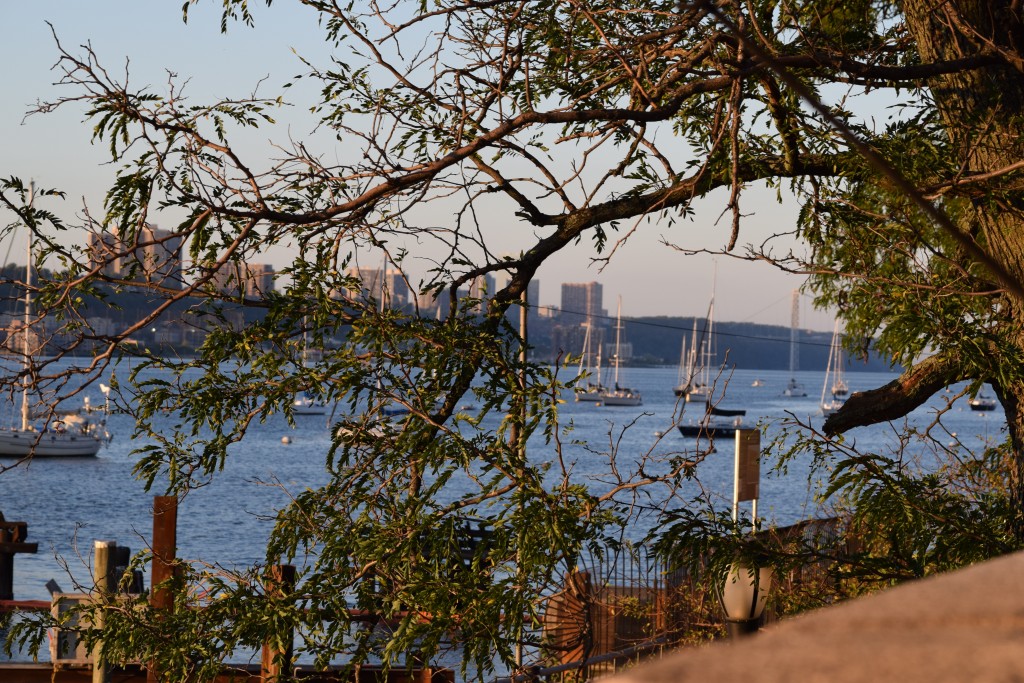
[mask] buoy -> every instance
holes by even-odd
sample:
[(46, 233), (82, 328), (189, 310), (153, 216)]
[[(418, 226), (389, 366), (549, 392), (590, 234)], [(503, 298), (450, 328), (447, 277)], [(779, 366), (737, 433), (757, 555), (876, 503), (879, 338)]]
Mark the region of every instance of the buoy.
[(290, 437), (286, 435), (281, 438), (281, 440), (282, 444), (286, 444), (286, 445), (291, 443), (291, 439)]

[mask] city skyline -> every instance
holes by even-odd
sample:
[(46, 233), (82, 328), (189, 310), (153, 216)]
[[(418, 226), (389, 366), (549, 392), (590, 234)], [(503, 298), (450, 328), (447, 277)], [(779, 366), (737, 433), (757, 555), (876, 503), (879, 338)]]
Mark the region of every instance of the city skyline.
[[(143, 13), (125, 0), (102, 0), (84, 5), (44, 0), (8, 7), (8, 26), (19, 27), (0, 46), (0, 55), (20, 68), (4, 70), (1, 81), (8, 95), (0, 105), (0, 128), (5, 150), (5, 172), (68, 192), (68, 199), (47, 206), (72, 224), (76, 215), (100, 216), (105, 191), (112, 185), (116, 168), (109, 166), (105, 143), (90, 144), (91, 128), (80, 111), (65, 107), (44, 115), (24, 116), (34, 103), (51, 100), (63, 94), (51, 69), (59, 54), (48, 20), (64, 48), (74, 53), (86, 42), (107, 65), (128, 65), (131, 79), (155, 91), (165, 90), (172, 73), (187, 84), (185, 95), (199, 102), (221, 96), (247, 97), (262, 88), (271, 93), (304, 69), (292, 48), (297, 48), (305, 59), (329, 59), (330, 47), (317, 39), (317, 28), (301, 13), (290, 13), (275, 6), (252, 8), (256, 27), (233, 26), (226, 36), (221, 34), (215, 5), (193, 5), (189, 25), (182, 24), (180, 8), (162, 4), (147, 5)], [(553, 258), (537, 272), (540, 283), (601, 281), (608, 296), (624, 296), (624, 315), (703, 315), (714, 287), (724, 317), (764, 324), (789, 324), (789, 293), (804, 282), (802, 276), (784, 273), (761, 262), (680, 252), (722, 249), (729, 236), (729, 225), (719, 220), (728, 201), (726, 194), (713, 194), (695, 205), (693, 214), (670, 225), (625, 225), (608, 229), (610, 260), (602, 261), (588, 242)], [(746, 194), (740, 244), (761, 244), (770, 236), (791, 231), (797, 208), (771, 189), (751, 188)], [(323, 148), (325, 154), (339, 154), (332, 138), (317, 130), (316, 121), (303, 111), (284, 106), (272, 113), (279, 126), (249, 137), (247, 150), (256, 161), (272, 158), (274, 151), (265, 139), (286, 129), (289, 136)], [(487, 216), (486, 237), (491, 253), (519, 253), (524, 227), (510, 207), (500, 206)], [(419, 274), (428, 272), (437, 257), (413, 245), (406, 266), (415, 288)], [(297, 255), (294, 247), (280, 246), (260, 257), (279, 271)], [(807, 310), (802, 314), (809, 328), (831, 329), (832, 314)], [(559, 287), (540, 287), (539, 306), (559, 307)], [(183, 217), (171, 213), (149, 217), (154, 224), (171, 226)], [(304, 80), (292, 83), (295, 102), (303, 88), (316, 87)], [(442, 213), (421, 217), (434, 223), (453, 220)], [(162, 27), (158, 32), (141, 30), (154, 24)]]

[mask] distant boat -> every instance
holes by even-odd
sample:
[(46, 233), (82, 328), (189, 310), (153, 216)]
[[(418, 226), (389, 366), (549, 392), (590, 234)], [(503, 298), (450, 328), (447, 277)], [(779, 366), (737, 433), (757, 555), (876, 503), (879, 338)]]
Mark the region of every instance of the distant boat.
[(972, 411), (994, 411), (997, 406), (997, 400), (988, 394), (979, 394), (969, 401), (969, 404)]
[[(323, 402), (319, 401), (311, 394), (307, 391), (295, 396), (292, 406), (292, 413), (296, 415), (325, 415), (327, 411), (327, 407)], [(309, 348), (307, 331), (303, 328), (303, 337), (301, 353), (303, 367), (308, 367), (315, 357), (321, 353)]]
[(758, 378), (755, 378), (751, 384), (752, 387), (761, 387), (765, 385), (765, 383), (762, 379)]
[(324, 415), (327, 411), (326, 406), (304, 391), (303, 393), (295, 397), (292, 406), (292, 413), (298, 415)]
[(806, 391), (801, 384), (797, 382), (795, 378), (790, 378), (785, 389), (783, 391), (783, 395), (789, 397), (806, 397), (807, 395)]
[[(22, 382), (20, 426), (0, 429), (0, 457), (95, 457), (103, 444), (109, 441), (109, 434), (106, 430), (106, 416), (108, 411), (104, 410), (101, 418), (97, 421), (82, 415), (77, 410), (52, 413), (53, 421), (42, 427), (32, 425), (29, 404), (29, 395), (32, 388), (29, 373), (26, 372)], [(31, 286), (33, 257), (32, 250), (32, 236), (30, 232), (27, 242), (26, 284), (22, 349), (25, 368), (33, 354), (32, 341), (32, 290)], [(28, 205), (31, 209), (34, 195), (34, 187), (30, 186)], [(109, 397), (109, 388), (101, 383), (100, 387), (105, 397)]]
[(799, 290), (794, 290), (792, 296), (792, 307), (790, 341), (790, 352), (789, 367), (791, 376), (783, 393), (784, 396), (791, 397), (806, 397), (807, 393), (803, 386), (797, 382), (795, 375), (799, 362), (797, 339), (799, 326)]
[[(679, 363), (677, 384), (673, 390), (674, 395), (678, 397), (684, 397), (689, 392), (694, 370), (691, 360), (687, 353), (686, 338), (683, 334), (681, 342), (680, 359)], [(694, 325), (693, 332), (694, 338), (696, 335), (696, 325)]]
[(680, 382), (675, 391), (676, 396), (683, 396), (686, 402), (708, 403), (711, 399), (711, 368), (715, 361), (716, 357), (714, 330), (713, 324), (715, 289), (714, 285), (704, 326), (699, 343), (696, 334), (696, 323), (693, 330), (693, 338), (690, 349), (685, 377), (681, 373)]
[(835, 324), (820, 402), (821, 411), (824, 416), (830, 416), (839, 410), (845, 402), (849, 392), (848, 386), (844, 378), (844, 359), (838, 319)]
[[(601, 393), (606, 390), (601, 381), (601, 344), (592, 342), (592, 323), (588, 320), (578, 371), (581, 383), (575, 389), (575, 401), (580, 402), (598, 402), (602, 400)], [(593, 345), (597, 345), (595, 374), (589, 377), (589, 367), (586, 365)], [(595, 376), (597, 381), (592, 381)]]
[(615, 353), (613, 357), (614, 373), (614, 388), (600, 392), (601, 402), (607, 406), (638, 406), (642, 404), (642, 397), (640, 391), (620, 386), (619, 381), (619, 376), (621, 361), (620, 351), (622, 326), (621, 321), (621, 295), (618, 301), (618, 307), (616, 327), (616, 336)]
[(744, 423), (743, 418), (746, 414), (746, 410), (722, 409), (712, 405), (707, 407), (703, 416), (696, 422), (678, 425), (678, 430), (684, 438), (713, 438), (719, 436), (731, 436), (739, 429), (749, 429)]

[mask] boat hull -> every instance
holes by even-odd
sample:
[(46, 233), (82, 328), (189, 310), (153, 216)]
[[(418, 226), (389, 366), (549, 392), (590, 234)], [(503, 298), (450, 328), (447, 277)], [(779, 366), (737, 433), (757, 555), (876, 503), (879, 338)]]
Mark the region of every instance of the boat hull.
[(710, 399), (710, 392), (708, 387), (701, 385), (690, 389), (685, 395), (685, 402), (698, 402), (707, 403)]
[(844, 402), (842, 401), (835, 401), (831, 402), (826, 402), (821, 405), (821, 411), (823, 416), (828, 417), (836, 413), (842, 406)]
[(598, 402), (602, 401), (601, 390), (577, 390), (575, 393), (575, 400), (578, 402)]
[(325, 405), (307, 396), (300, 396), (295, 399), (292, 406), (292, 412), (296, 415), (326, 415), (327, 409)]
[(600, 395), (600, 400), (604, 406), (637, 406), (642, 405), (642, 396), (634, 392), (624, 392), (620, 391), (605, 393)]
[(686, 438), (696, 438), (733, 437), (736, 431), (742, 429), (750, 429), (746, 425), (730, 423), (700, 423), (696, 424), (680, 424), (677, 427), (681, 435)]
[(47, 432), (25, 431), (13, 429), (0, 429), (0, 457), (63, 457), (94, 457), (103, 445), (103, 440), (91, 434), (75, 434), (64, 432)]

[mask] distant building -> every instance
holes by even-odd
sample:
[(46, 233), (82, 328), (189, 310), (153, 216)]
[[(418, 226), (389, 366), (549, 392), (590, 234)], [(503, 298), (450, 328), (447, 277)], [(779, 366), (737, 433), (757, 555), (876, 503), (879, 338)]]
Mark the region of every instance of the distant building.
[(160, 229), (148, 224), (138, 230), (131, 240), (124, 239), (116, 233), (90, 233), (88, 251), (91, 267), (98, 270), (104, 275), (111, 278), (134, 281), (180, 290), (183, 284), (181, 251), (183, 239), (180, 234)]
[(597, 282), (588, 283), (563, 283), (561, 289), (561, 309), (560, 318), (562, 324), (580, 324), (606, 317), (607, 314), (603, 307), (603, 286)]
[(346, 294), (350, 298), (373, 299), (379, 301), (384, 300), (384, 305), (394, 308), (401, 308), (410, 303), (410, 289), (402, 271), (398, 269), (362, 268), (352, 267), (345, 272), (347, 276), (358, 279), (361, 285), (359, 290), (349, 289)]
[(276, 273), (271, 265), (260, 263), (254, 264), (233, 262), (225, 264), (212, 274), (211, 281), (217, 291), (230, 296), (243, 296), (247, 298), (259, 298), (275, 290), (275, 279)]
[(0, 319), (4, 336), (3, 348), (5, 352), (17, 355), (38, 355), (44, 352), (46, 341), (45, 321), (34, 320), (30, 326), (25, 326), (25, 319), (23, 314), (17, 314), (3, 313)]

